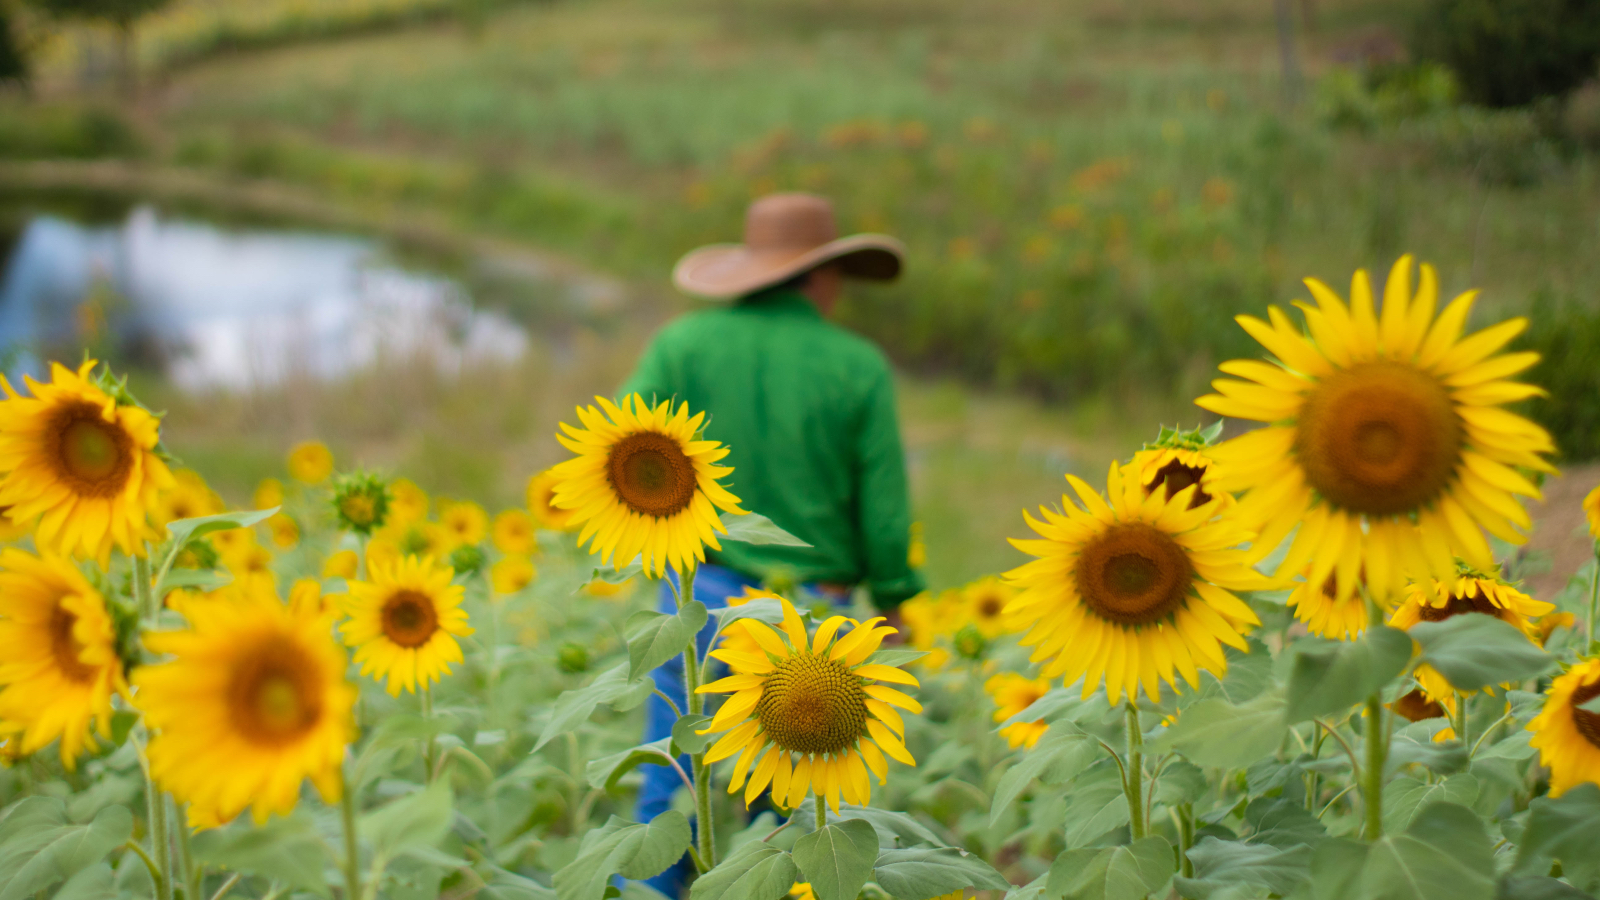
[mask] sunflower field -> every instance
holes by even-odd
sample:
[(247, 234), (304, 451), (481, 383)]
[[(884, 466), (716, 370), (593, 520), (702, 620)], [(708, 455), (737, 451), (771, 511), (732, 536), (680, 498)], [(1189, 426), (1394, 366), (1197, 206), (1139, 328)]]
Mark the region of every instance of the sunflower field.
[[(1474, 293), (1443, 302), (1435, 270), (1403, 257), (1380, 287), (1357, 271), (1346, 295), (1307, 279), (1310, 300), (1237, 319), (1260, 355), (1228, 362), (1197, 405), (1218, 419), (1202, 430), (1163, 429), (1130, 460), (1108, 460), (1103, 482), (1067, 475), (1069, 493), (1018, 520), (1023, 566), (909, 601), (889, 618), (779, 578), (710, 610), (694, 593), (698, 566), (728, 542), (792, 545), (799, 540), (740, 501), (725, 447), (703, 435), (706, 411), (630, 396), (579, 408), (557, 438), (571, 458), (528, 478), (526, 506), (491, 513), (473, 501), (431, 496), (401, 474), (344, 468), (324, 444), (299, 444), (246, 510), (232, 510), (162, 442), (161, 424), (106, 367), (53, 365), (48, 381), (4, 382), (0, 422), (0, 900), (43, 897), (649, 900), (662, 896), (645, 881), (680, 870), (687, 900), (1141, 900), (1401, 900), (1574, 900), (1600, 892), (1600, 576), (1589, 566), (1559, 596), (1538, 600), (1518, 587), (1528, 511), (1557, 448), (1515, 405), (1544, 392), (1515, 380), (1538, 356), (1505, 348), (1529, 323), (1517, 318), (1467, 333)], [(665, 773), (675, 790), (659, 815), (631, 818), (647, 772)], [(640, 743), (645, 705), (671, 707), (670, 736)], [(1600, 538), (1600, 488), (1585, 503)]]

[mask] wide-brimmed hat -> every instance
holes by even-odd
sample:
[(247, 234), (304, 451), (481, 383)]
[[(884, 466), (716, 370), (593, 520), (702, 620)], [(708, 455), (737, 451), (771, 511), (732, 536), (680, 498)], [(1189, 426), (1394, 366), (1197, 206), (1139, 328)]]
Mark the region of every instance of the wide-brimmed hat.
[(764, 196), (753, 201), (747, 212), (743, 244), (719, 244), (699, 248), (685, 255), (673, 269), (673, 283), (686, 292), (716, 299), (733, 299), (785, 281), (826, 263), (837, 262), (847, 277), (889, 281), (899, 276), (904, 252), (903, 244), (891, 237), (878, 234), (859, 234), (838, 238), (832, 204), (823, 197), (802, 193), (782, 193)]

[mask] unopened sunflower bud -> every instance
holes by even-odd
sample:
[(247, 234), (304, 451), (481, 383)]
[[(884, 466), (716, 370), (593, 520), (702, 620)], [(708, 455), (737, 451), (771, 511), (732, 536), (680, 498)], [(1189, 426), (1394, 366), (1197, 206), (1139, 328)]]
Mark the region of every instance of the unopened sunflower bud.
[(486, 559), (484, 552), (475, 545), (466, 544), (456, 547), (451, 553), (449, 558), (451, 567), (459, 574), (469, 574), (477, 572), (485, 565)]
[(565, 642), (559, 649), (557, 658), (558, 666), (563, 672), (571, 674), (578, 674), (587, 670), (590, 663), (588, 649), (581, 645), (571, 642)]
[(953, 637), (953, 645), (958, 655), (967, 660), (979, 660), (983, 658), (988, 648), (988, 641), (974, 625), (969, 624), (962, 627)]
[(391, 497), (388, 486), (380, 477), (372, 473), (359, 471), (341, 476), (335, 481), (332, 502), (336, 516), (341, 527), (368, 536), (375, 530), (382, 527), (387, 519)]

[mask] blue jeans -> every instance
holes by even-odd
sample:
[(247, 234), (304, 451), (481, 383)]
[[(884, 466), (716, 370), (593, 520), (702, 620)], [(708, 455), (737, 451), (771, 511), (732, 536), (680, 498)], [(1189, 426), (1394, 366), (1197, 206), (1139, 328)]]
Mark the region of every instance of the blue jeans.
[[(665, 765), (643, 764), (640, 769), (644, 779), (637, 797), (634, 821), (646, 822), (670, 808), (672, 796), (683, 783), (677, 772)], [(698, 569), (694, 585), (694, 598), (713, 611), (728, 606), (728, 598), (742, 594), (746, 586), (760, 586), (758, 581), (741, 573), (712, 564), (702, 564)], [(672, 658), (650, 674), (658, 690), (672, 699), (681, 710), (687, 711), (682, 655)], [(652, 694), (646, 702), (645, 743), (669, 737), (678, 717), (660, 696)], [(687, 854), (667, 870), (644, 882), (671, 900), (679, 898), (692, 870), (692, 863)], [(716, 620), (713, 616), (696, 636), (699, 658), (705, 660), (716, 630)], [(666, 614), (676, 609), (671, 584), (662, 581), (658, 609)], [(719, 662), (713, 664), (710, 679), (720, 678), (727, 668)], [(685, 772), (690, 771), (691, 759), (686, 754), (678, 759)], [(836, 598), (835, 603), (847, 603), (847, 598)], [(677, 578), (669, 572), (667, 577), (675, 583)]]

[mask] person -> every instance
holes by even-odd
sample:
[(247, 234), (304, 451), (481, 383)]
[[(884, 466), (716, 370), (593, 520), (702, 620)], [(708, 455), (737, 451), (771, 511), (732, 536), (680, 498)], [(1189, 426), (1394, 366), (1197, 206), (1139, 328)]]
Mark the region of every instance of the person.
[[(731, 452), (720, 464), (734, 467), (727, 485), (747, 509), (761, 514), (811, 546), (797, 547), (725, 542), (697, 572), (693, 594), (710, 609), (719, 609), (749, 586), (775, 582), (803, 586), (837, 604), (846, 603), (857, 585), (865, 589), (873, 606), (894, 620), (898, 604), (923, 590), (921, 578), (908, 562), (911, 523), (907, 483), (890, 366), (875, 344), (828, 321), (848, 279), (892, 281), (902, 269), (903, 247), (887, 235), (862, 234), (838, 238), (831, 203), (817, 195), (786, 193), (759, 197), (747, 210), (743, 244), (703, 247), (681, 258), (672, 275), (678, 288), (722, 303), (684, 316), (664, 326), (649, 345), (620, 394), (639, 393), (648, 403), (670, 398), (706, 413), (705, 438), (722, 442)], [(646, 823), (668, 808), (681, 779), (669, 766), (644, 766), (635, 819)], [(663, 698), (652, 695), (648, 700), (644, 742), (668, 737), (677, 716)], [(686, 710), (681, 657), (652, 672), (657, 688)], [(687, 858), (646, 883), (669, 897), (678, 897), (689, 870)], [(716, 625), (714, 617), (698, 637), (703, 660)], [(662, 584), (661, 609), (673, 611), (671, 587)]]

